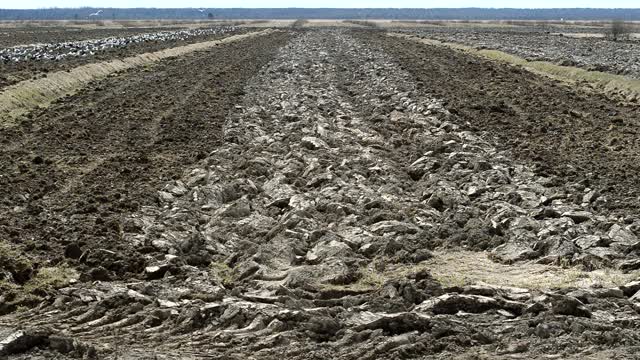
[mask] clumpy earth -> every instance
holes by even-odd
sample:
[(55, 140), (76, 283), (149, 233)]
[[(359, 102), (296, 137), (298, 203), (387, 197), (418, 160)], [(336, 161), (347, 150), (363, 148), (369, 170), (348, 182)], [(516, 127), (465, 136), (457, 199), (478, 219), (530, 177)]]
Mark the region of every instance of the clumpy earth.
[(586, 34), (582, 36), (565, 36), (564, 32), (571, 29), (564, 29), (539, 27), (533, 28), (520, 29), (515, 28), (499, 29), (492, 29), (485, 31), (454, 29), (436, 29), (418, 31), (412, 30), (405, 32), (412, 33), (418, 33), (426, 37), (448, 42), (460, 43), (482, 49), (497, 49), (533, 61), (547, 61), (566, 66), (577, 66), (588, 70), (605, 72), (625, 76), (632, 79), (640, 79), (640, 42), (635, 38), (628, 40), (614, 41), (606, 37), (608, 31), (608, 27), (598, 29), (596, 34)]
[(3, 45), (0, 30), (0, 94), (4, 88), (18, 83), (25, 80), (46, 77), (49, 73), (58, 71), (69, 70), (81, 65), (98, 62), (123, 58), (140, 54), (147, 53), (198, 42), (220, 39), (230, 35), (243, 33), (247, 30), (233, 26), (214, 26), (209, 28), (195, 29), (155, 29), (155, 32), (145, 28), (135, 29), (112, 29), (100, 31), (74, 31), (70, 29), (63, 31), (47, 30), (31, 31), (42, 36), (39, 40), (27, 37), (18, 36), (22, 33), (17, 29), (6, 30), (5, 36), (16, 42), (11, 45)]
[(82, 92), (1, 127), (0, 182), (0, 264), (0, 355), (9, 359), (88, 358), (127, 359), (370, 359), (623, 358), (635, 355), (640, 347), (640, 249), (637, 188), (637, 104), (622, 104), (513, 68), (442, 48), (390, 37), (378, 30), (316, 29), (279, 31), (178, 58), (97, 82)]
[(145, 33), (153, 33), (162, 30), (173, 31), (184, 29), (177, 25), (160, 29), (155, 27), (139, 27), (125, 28), (103, 27), (87, 28), (68, 26), (38, 26), (34, 25), (30, 26), (12, 26), (8, 25), (0, 28), (0, 47), (4, 48), (29, 44), (46, 43), (54, 43), (113, 37), (123, 37)]

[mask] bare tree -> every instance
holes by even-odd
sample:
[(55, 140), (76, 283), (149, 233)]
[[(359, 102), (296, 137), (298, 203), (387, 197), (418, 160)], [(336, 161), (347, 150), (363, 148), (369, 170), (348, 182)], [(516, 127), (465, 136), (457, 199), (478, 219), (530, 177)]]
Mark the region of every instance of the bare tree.
[(295, 21), (294, 21), (291, 26), (293, 28), (303, 28), (304, 26), (304, 25), (308, 23), (308, 20), (304, 19), (299, 19)]
[(629, 38), (631, 31), (630, 26), (622, 20), (613, 20), (609, 28), (609, 36), (613, 41), (624, 40)]

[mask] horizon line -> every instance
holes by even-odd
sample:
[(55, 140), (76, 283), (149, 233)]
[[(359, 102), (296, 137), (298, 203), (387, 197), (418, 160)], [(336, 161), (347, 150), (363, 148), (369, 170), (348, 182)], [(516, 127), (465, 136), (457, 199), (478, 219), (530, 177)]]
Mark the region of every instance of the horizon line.
[(587, 10), (591, 9), (606, 10), (640, 10), (640, 7), (550, 7), (461, 7), (106, 7), (92, 6), (70, 7), (54, 7), (24, 8), (0, 8), (0, 11), (7, 10), (36, 10), (59, 9), (296, 9), (323, 10), (330, 9), (353, 10), (382, 10), (386, 9), (401, 10), (417, 10), (440, 9), (474, 9), (497, 10)]

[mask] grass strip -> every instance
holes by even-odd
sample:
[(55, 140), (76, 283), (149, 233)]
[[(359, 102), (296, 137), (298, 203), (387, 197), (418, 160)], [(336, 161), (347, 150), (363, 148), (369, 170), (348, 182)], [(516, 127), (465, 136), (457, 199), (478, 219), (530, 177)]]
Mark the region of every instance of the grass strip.
[(618, 75), (597, 71), (590, 71), (576, 67), (559, 65), (545, 61), (530, 61), (520, 57), (497, 50), (477, 49), (473, 47), (454, 43), (444, 42), (432, 39), (426, 39), (410, 35), (398, 33), (390, 33), (387, 35), (411, 40), (430, 45), (439, 46), (443, 46), (460, 51), (485, 58), (519, 66), (534, 73), (572, 84), (581, 83), (585, 83), (595, 90), (609, 96), (616, 97), (620, 97), (629, 102), (636, 102), (640, 101), (640, 80)]
[(195, 51), (204, 50), (223, 44), (233, 42), (252, 37), (269, 34), (271, 29), (249, 33), (230, 36), (223, 39), (196, 43), (138, 55), (121, 59), (83, 65), (68, 71), (61, 71), (49, 74), (47, 77), (34, 80), (26, 80), (5, 88), (0, 94), (0, 125), (4, 125), (38, 107), (44, 107), (65, 96), (74, 94), (92, 81), (103, 78), (115, 73), (151, 64), (167, 58), (181, 56)]

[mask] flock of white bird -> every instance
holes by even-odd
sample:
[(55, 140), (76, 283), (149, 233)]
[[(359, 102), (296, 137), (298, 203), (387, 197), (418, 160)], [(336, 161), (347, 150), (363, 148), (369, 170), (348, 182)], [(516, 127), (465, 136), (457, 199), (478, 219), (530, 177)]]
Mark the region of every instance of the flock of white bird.
[(237, 30), (237, 27), (231, 26), (222, 26), (212, 28), (171, 31), (167, 31), (134, 35), (125, 37), (110, 37), (101, 39), (42, 44), (35, 44), (16, 46), (8, 48), (0, 49), (0, 62), (5, 63), (28, 61), (59, 61), (69, 57), (85, 57), (92, 56), (99, 52), (114, 48), (121, 48), (137, 43), (171, 41), (175, 40), (183, 41), (193, 37), (206, 36), (229, 33)]

